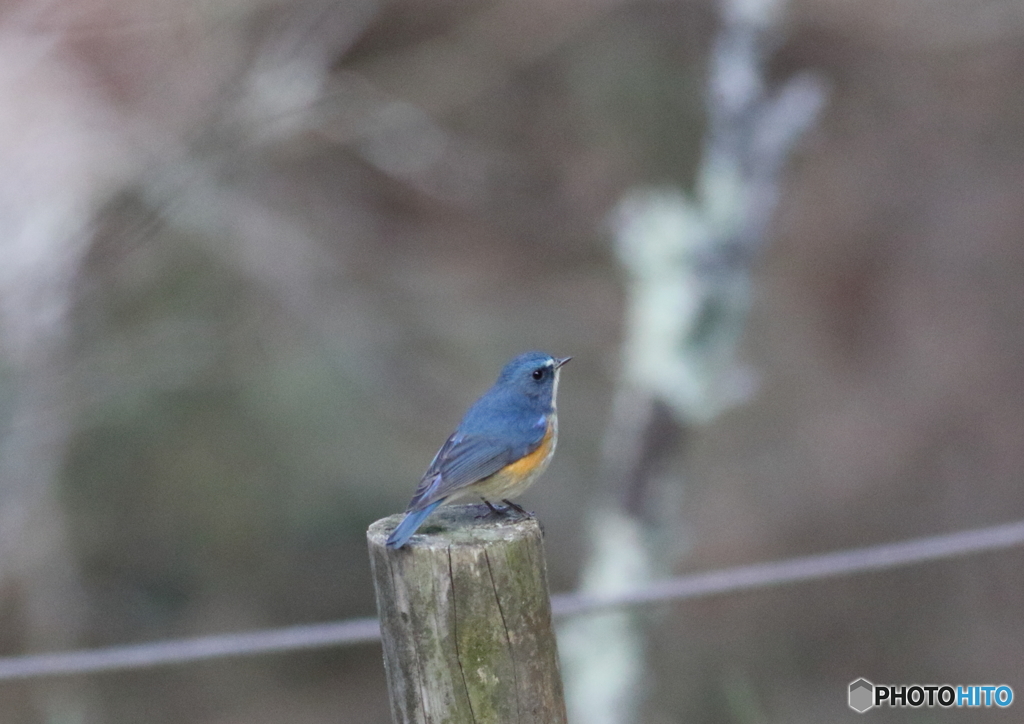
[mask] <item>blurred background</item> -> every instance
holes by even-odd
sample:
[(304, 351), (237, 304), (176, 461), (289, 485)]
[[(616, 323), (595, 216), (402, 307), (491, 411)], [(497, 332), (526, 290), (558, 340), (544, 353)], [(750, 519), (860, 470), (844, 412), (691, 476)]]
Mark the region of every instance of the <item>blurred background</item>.
[[(464, 411), (514, 353), (535, 348), (575, 357), (562, 376), (560, 450), (544, 480), (522, 499), (544, 522), (552, 591), (574, 590), (589, 552), (588, 521), (601, 484), (601, 452), (628, 335), (626, 277), (614, 253), (609, 214), (633, 187), (653, 185), (692, 190), (707, 127), (707, 66), (721, 16), (713, 0), (347, 0), (23, 0), (0, 9), (0, 566), (0, 655), (110, 645), (373, 615), (375, 605), (363, 535), (371, 521), (403, 509), (424, 468)], [(671, 504), (686, 538), (674, 571), (702, 570), (950, 531), (1024, 518), (1024, 6), (1016, 0), (794, 0), (785, 7), (764, 71), (771, 83), (810, 70), (829, 87), (826, 105), (785, 162), (777, 209), (755, 258), (741, 357), (756, 381), (749, 399), (688, 434), (673, 463), (683, 484)], [(646, 693), (635, 721), (725, 723), (846, 721), (846, 685), (858, 677), (886, 683), (1008, 684), (1024, 694), (1023, 553), (1012, 552), (672, 605), (657, 612)], [(239, 724), (391, 721), (379, 646), (365, 646), (0, 686), (0, 719), (6, 724), (121, 722)], [(977, 721), (977, 712), (919, 711), (913, 721)], [(879, 721), (909, 721), (908, 712), (873, 711)], [(985, 721), (1011, 721), (1014, 708), (983, 713)]]

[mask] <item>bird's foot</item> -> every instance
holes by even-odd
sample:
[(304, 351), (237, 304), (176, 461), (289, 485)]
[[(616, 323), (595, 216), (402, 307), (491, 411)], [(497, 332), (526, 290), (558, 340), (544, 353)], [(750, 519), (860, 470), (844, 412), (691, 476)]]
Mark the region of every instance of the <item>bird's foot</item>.
[(475, 517), (479, 518), (494, 516), (505, 518), (511, 516), (514, 512), (526, 517), (534, 517), (533, 513), (526, 510), (519, 505), (507, 499), (502, 499), (503, 506), (496, 505), (486, 498), (482, 498), (483, 502), (488, 507), (488, 512), (479, 514)]
[(505, 512), (507, 513), (509, 509), (515, 510), (518, 513), (527, 517), (534, 517), (534, 513), (525, 509), (521, 506), (514, 502), (507, 499), (502, 499), (502, 502), (506, 504)]
[(485, 498), (480, 498), (486, 506), (488, 510), (485, 512), (478, 513), (475, 517), (477, 519), (483, 519), (496, 516), (503, 516), (507, 509), (496, 506)]

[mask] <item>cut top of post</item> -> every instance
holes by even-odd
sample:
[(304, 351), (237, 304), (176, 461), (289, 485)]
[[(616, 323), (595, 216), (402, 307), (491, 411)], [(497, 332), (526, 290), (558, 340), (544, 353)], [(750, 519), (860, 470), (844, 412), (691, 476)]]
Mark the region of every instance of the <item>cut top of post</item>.
[[(446, 548), (454, 545), (479, 545), (491, 542), (509, 542), (530, 534), (542, 534), (536, 517), (513, 510), (505, 514), (495, 514), (483, 505), (466, 505), (442, 506), (431, 514), (403, 549), (410, 547)], [(368, 531), (368, 540), (371, 546), (378, 544), (383, 545), (390, 533), (402, 519), (403, 515), (398, 514), (381, 519), (371, 525)]]

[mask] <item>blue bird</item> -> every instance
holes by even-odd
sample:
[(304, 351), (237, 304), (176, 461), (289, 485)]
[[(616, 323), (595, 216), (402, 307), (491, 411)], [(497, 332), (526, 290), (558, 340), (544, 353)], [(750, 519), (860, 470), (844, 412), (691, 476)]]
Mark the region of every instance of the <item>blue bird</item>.
[(495, 512), (500, 511), (491, 502), (499, 500), (521, 511), (520, 507), (509, 500), (525, 491), (546, 469), (553, 455), (557, 440), (556, 396), (560, 369), (571, 357), (557, 358), (542, 352), (527, 352), (516, 357), (506, 364), (494, 385), (469, 408), (456, 430), (438, 451), (419, 484), (402, 520), (385, 542), (389, 548), (400, 548), (407, 542), (430, 514), (441, 504), (477, 495)]

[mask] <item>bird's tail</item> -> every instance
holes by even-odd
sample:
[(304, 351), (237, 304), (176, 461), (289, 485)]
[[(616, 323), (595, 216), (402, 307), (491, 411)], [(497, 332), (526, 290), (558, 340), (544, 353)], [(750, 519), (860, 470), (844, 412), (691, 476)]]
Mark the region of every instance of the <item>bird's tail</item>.
[(386, 542), (386, 546), (390, 548), (399, 548), (403, 546), (416, 531), (427, 517), (443, 502), (443, 499), (434, 502), (420, 510), (412, 511), (408, 511), (403, 519), (390, 535)]

